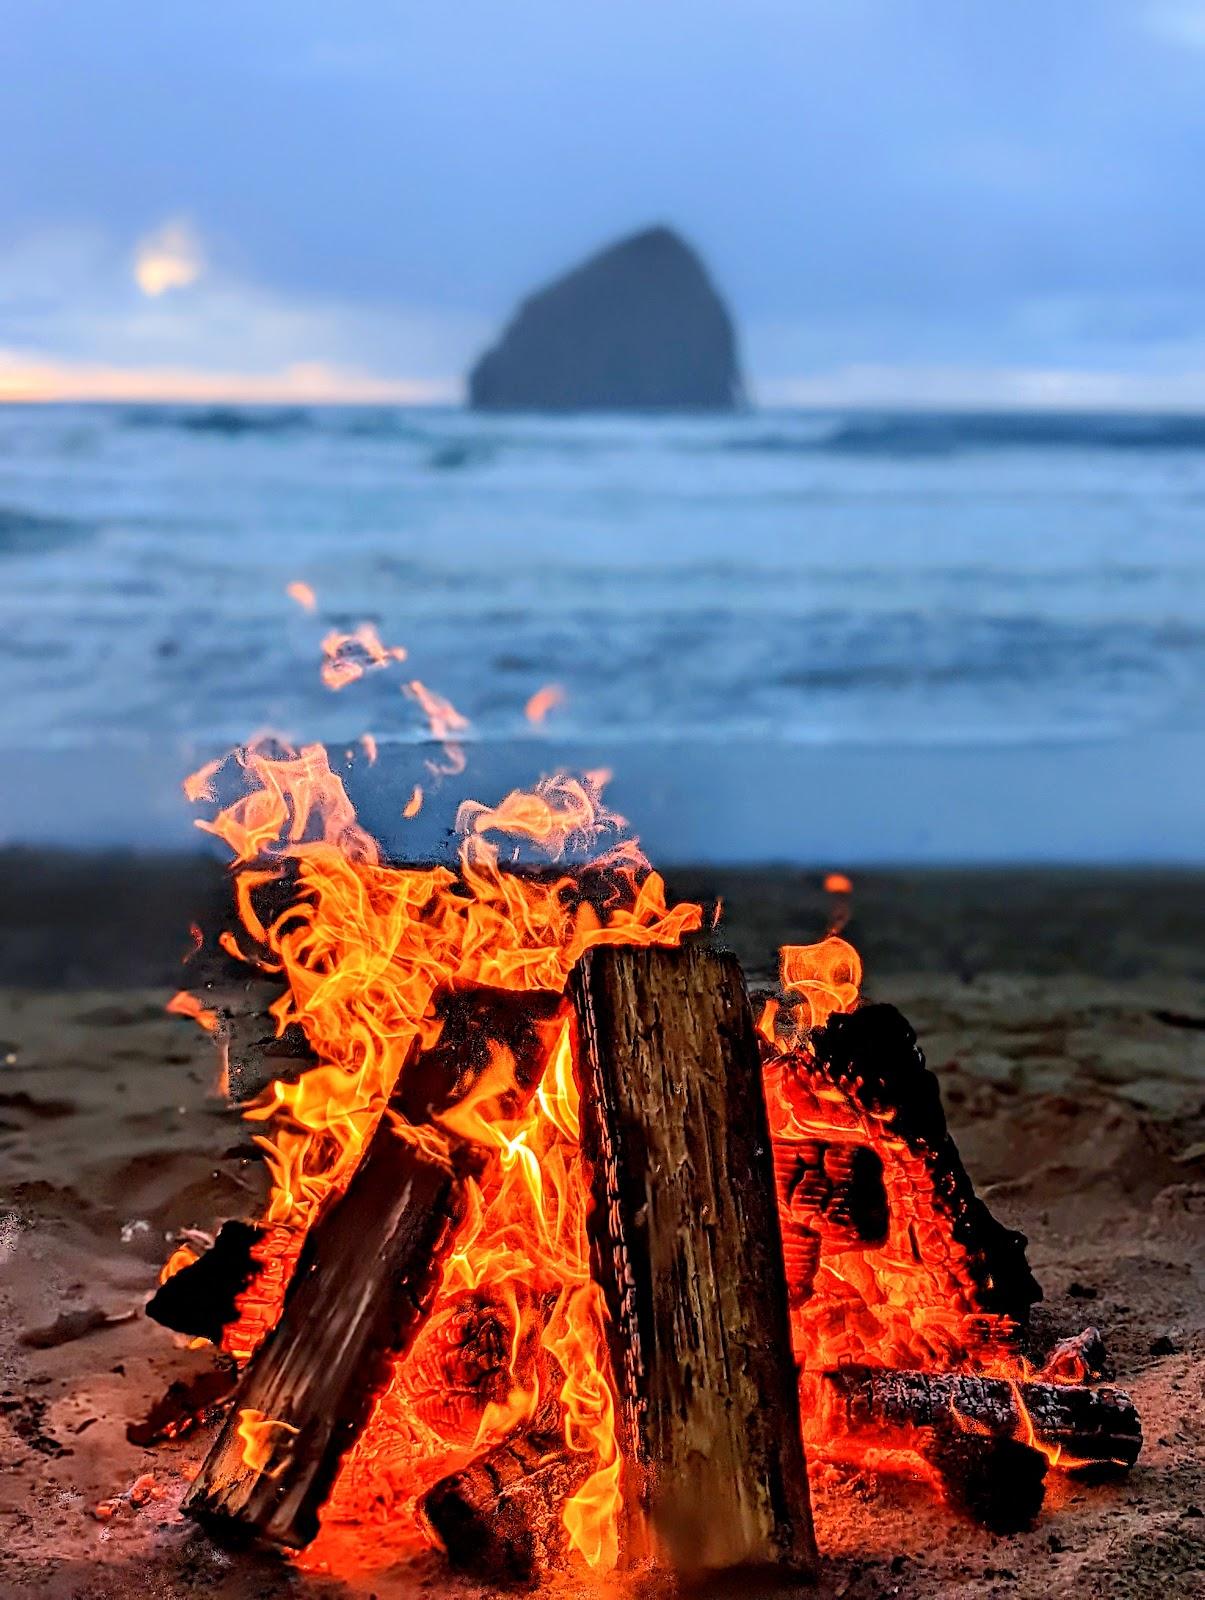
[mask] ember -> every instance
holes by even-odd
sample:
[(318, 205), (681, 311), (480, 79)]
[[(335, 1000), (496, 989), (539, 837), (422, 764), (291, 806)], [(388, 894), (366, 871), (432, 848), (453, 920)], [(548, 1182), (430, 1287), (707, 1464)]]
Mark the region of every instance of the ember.
[[(229, 1413), (185, 1504), (215, 1530), (236, 1526), (333, 1564), (344, 1532), (379, 1527), (393, 1552), (441, 1543), (454, 1563), (504, 1581), (527, 1581), (566, 1562), (601, 1571), (651, 1556), (700, 1573), (742, 1567), (806, 1578), (815, 1561), (803, 1455), (925, 1477), (953, 1506), (1002, 1532), (1030, 1523), (1041, 1504), (1047, 1473), (1131, 1465), (1142, 1438), (1127, 1396), (1080, 1381), (1098, 1366), (1091, 1338), (1068, 1342), (1037, 1375), (1019, 1352), (1029, 1307), (1039, 1296), (1020, 1235), (1000, 1226), (972, 1190), (911, 1028), (892, 1008), (862, 1004), (859, 955), (839, 936), (781, 951), (781, 992), (764, 998), (756, 1028), (736, 963), (671, 952), (704, 926), (701, 906), (675, 903), (603, 796), (605, 774), (549, 777), (495, 805), (462, 804), (456, 867), (395, 866), (362, 827), (321, 746), (293, 749), (265, 739), (192, 777), (186, 790), (215, 809), (200, 825), (230, 848), (239, 925), (219, 943), (280, 986), (271, 1010), (278, 1038), (302, 1038), (309, 1062), (246, 1105), (272, 1179), (258, 1226), (228, 1225), (210, 1251), (176, 1253), (150, 1312), (180, 1331), (211, 1339), (244, 1370)], [(324, 640), (326, 682), (335, 689), (405, 656), (366, 628)], [(405, 686), (446, 751), (435, 781), (462, 768), (464, 717), (416, 679)], [(171, 1006), (230, 1041), (235, 1019), (184, 993)], [(836, 874), (825, 885), (845, 903), (852, 885)]]

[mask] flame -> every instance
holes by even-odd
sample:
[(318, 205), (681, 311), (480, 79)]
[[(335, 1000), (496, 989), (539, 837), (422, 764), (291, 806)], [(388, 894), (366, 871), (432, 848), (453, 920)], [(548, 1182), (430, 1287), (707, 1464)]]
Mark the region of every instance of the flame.
[(780, 986), (795, 1003), (784, 1005), (773, 999), (767, 1000), (759, 1019), (759, 1030), (769, 1044), (781, 1047), (803, 1039), (812, 1029), (821, 1027), (833, 1013), (852, 1010), (858, 1001), (862, 979), (862, 963), (857, 951), (845, 940), (832, 934), (812, 945), (786, 945), (780, 949)]
[(248, 1467), (271, 1478), (277, 1477), (283, 1469), (283, 1462), (274, 1469), (269, 1469), (269, 1463), (281, 1443), (280, 1434), (298, 1435), (299, 1430), (288, 1423), (270, 1418), (260, 1411), (250, 1408), (240, 1410), (237, 1434), (243, 1445), (242, 1460)]
[[(319, 1063), (294, 1083), (275, 1082), (247, 1110), (272, 1180), (257, 1257), (263, 1270), (243, 1296), (223, 1346), (244, 1360), (275, 1322), (304, 1234), (326, 1196), (345, 1185), (380, 1115), (394, 1117), (416, 1139), (467, 1140), (490, 1156), (480, 1175), (468, 1180), (467, 1215), (445, 1269), (438, 1299), (406, 1361), (397, 1364), (368, 1426), (344, 1462), (309, 1558), (320, 1559), (327, 1528), (384, 1520), (401, 1539), (427, 1540), (414, 1504), (431, 1484), (551, 1406), (568, 1446), (589, 1462), (582, 1485), (561, 1510), (569, 1547), (589, 1566), (605, 1570), (617, 1560), (622, 1481), (602, 1297), (590, 1277), (587, 1232), (588, 1182), (579, 1151), (579, 1103), (572, 1027), (563, 1009), (535, 1027), (538, 1070), (524, 1088), (511, 1046), (491, 1038), (487, 1063), (432, 1123), (409, 1126), (388, 1098), (407, 1063), (441, 1037), (440, 998), (483, 985), (494, 990), (560, 992), (581, 953), (599, 943), (674, 944), (702, 923), (701, 907), (667, 902), (664, 884), (603, 796), (606, 773), (551, 776), (490, 806), (468, 801), (459, 808), (457, 865), (419, 869), (389, 865), (361, 825), (321, 745), (293, 749), (267, 738), (235, 753), (227, 771), (213, 764), (189, 781), (189, 792), (211, 799), (237, 775), (239, 796), (199, 823), (232, 853), (242, 935), (229, 947), (279, 976), (285, 991), (273, 1007), (277, 1029), (300, 1025)], [(478, 1371), (485, 1347), (464, 1343), (464, 1328), (489, 1328), (497, 1357), (488, 1379), (451, 1392), (446, 1372)], [(412, 684), (436, 737), (447, 739), (467, 724), (446, 700)], [(270, 1461), (268, 1419), (244, 1414), (239, 1431), (256, 1464)], [(284, 878), (291, 888), (287, 909), (266, 915), (262, 890)], [(561, 873), (512, 871), (518, 863), (562, 865)], [(406, 810), (416, 811), (423, 795), (417, 785)]]
[(307, 582), (296, 580), (286, 585), (285, 591), (286, 595), (305, 611), (312, 614), (317, 610), (317, 597), (315, 591)]
[(566, 700), (566, 693), (562, 686), (555, 684), (549, 684), (536, 691), (526, 703), (524, 713), (527, 721), (534, 725), (542, 724), (553, 709), (564, 704)]
[(462, 745), (453, 736), (468, 729), (471, 723), (447, 699), (430, 689), (419, 680), (415, 679), (404, 685), (405, 692), (418, 703), (426, 717), (431, 735), (442, 743), (447, 765), (431, 761), (426, 762), (429, 771), (435, 776), (456, 775), (465, 769), (466, 759)]
[(375, 765), (379, 754), (378, 744), (375, 736), (370, 733), (366, 733), (361, 736), (359, 742), (369, 765)]
[(172, 1253), (160, 1271), (158, 1280), (160, 1284), (164, 1283), (178, 1272), (192, 1265), (198, 1258), (197, 1252), (187, 1245), (180, 1245)]
[(360, 623), (350, 634), (333, 629), (322, 641), (323, 663), (321, 673), (323, 684), (336, 693), (364, 676), (367, 671), (384, 668), (394, 661), (405, 661), (407, 653), (403, 646), (387, 646), (381, 641), (378, 631), (371, 623)]
[[(482, 1158), (466, 1182), (465, 1212), (432, 1306), (406, 1359), (396, 1363), (368, 1424), (342, 1463), (306, 1562), (329, 1566), (340, 1528), (388, 1528), (393, 1549), (431, 1542), (417, 1503), (433, 1484), (527, 1425), (556, 1426), (583, 1461), (582, 1484), (560, 1509), (568, 1547), (586, 1567), (605, 1572), (617, 1564), (624, 1483), (601, 1292), (591, 1278), (574, 1022), (564, 1002), (532, 1023), (525, 1044), (487, 1034), (438, 1109), (411, 1123), (394, 1088), (443, 1037), (449, 1000), (487, 990), (559, 996), (579, 956), (597, 944), (675, 945), (704, 922), (700, 905), (671, 902), (627, 825), (602, 798), (609, 773), (553, 774), (490, 805), (468, 799), (458, 807), (456, 865), (414, 868), (391, 864), (362, 825), (323, 747), (263, 737), (187, 778), (185, 794), (213, 809), (196, 823), (230, 850), (241, 934), (222, 937), (227, 953), (274, 975), (283, 991), (271, 1009), (278, 1032), (300, 1027), (317, 1063), (294, 1082), (275, 1081), (245, 1110), (271, 1178), (253, 1280), (221, 1342), (244, 1362), (274, 1327), (308, 1228), (325, 1200), (345, 1186), (381, 1117), (422, 1145), (470, 1144)], [(823, 940), (780, 950), (781, 997), (767, 1000), (758, 1023), (790, 1296), (792, 1339), (804, 1386), (841, 1364), (992, 1370), (1014, 1381), (1025, 1369), (1007, 1346), (1007, 1330), (979, 1311), (965, 1254), (922, 1183), (921, 1162), (885, 1117), (865, 1110), (850, 1087), (828, 1079), (810, 1050), (811, 1033), (859, 1004), (863, 963), (834, 927)], [(804, 1433), (810, 1451), (885, 1469), (930, 1472), (911, 1440), (847, 1441), (805, 1402)], [(367, 624), (323, 640), (323, 680), (334, 690), (406, 657)], [(426, 765), (436, 777), (463, 769), (466, 716), (416, 678), (405, 684), (446, 758)], [(291, 1425), (243, 1409), (238, 1428), (246, 1464), (267, 1475)], [(848, 1212), (858, 1162), (883, 1196), (872, 1225)], [(220, 1019), (184, 991), (167, 1008), (216, 1032)], [(527, 718), (538, 724), (564, 696), (551, 684), (528, 701)], [(1015, 1380), (1017, 1436), (1035, 1443), (1032, 1421)], [(846, 900), (851, 880), (830, 872), (824, 889)], [(415, 783), (401, 814), (416, 816), (425, 792)], [(165, 1265), (165, 1278), (195, 1258), (183, 1247)], [(377, 742), (360, 740), (371, 763)], [(236, 798), (218, 802), (237, 778)]]
[(209, 1033), (216, 1033), (220, 1025), (220, 1019), (214, 1011), (205, 1007), (190, 991), (180, 990), (167, 1003), (165, 1008), (168, 1013), (190, 1018)]

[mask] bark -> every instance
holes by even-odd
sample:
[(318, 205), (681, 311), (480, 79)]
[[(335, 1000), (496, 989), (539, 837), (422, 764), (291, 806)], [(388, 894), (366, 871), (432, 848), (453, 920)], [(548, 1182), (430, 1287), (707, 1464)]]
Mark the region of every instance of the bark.
[[(388, 1112), (381, 1120), (346, 1191), (327, 1205), (310, 1229), (288, 1291), (279, 1323), (248, 1364), (231, 1411), (184, 1503), (184, 1509), (216, 1530), (254, 1535), (295, 1549), (306, 1545), (318, 1531), (318, 1516), (343, 1458), (361, 1432), (397, 1358), (407, 1350), (429, 1310), (460, 1214), (460, 1181), (449, 1160), (402, 1137)], [(247, 1425), (254, 1431), (260, 1450), (247, 1452)]]
[(526, 1585), (537, 1583), (561, 1564), (568, 1542), (562, 1519), (563, 1504), (582, 1484), (594, 1466), (591, 1457), (568, 1449), (562, 1431), (550, 1430), (513, 1436), (458, 1472), (443, 1479), (424, 1496), (420, 1507), (445, 1549), (452, 1567), (499, 1584)]
[(715, 1581), (729, 1591), (738, 1571), (766, 1586), (813, 1576), (816, 1560), (790, 1339), (786, 1288), (757, 1037), (736, 959), (694, 946), (680, 949), (602, 947), (585, 956), (569, 982), (580, 1025), (584, 1152), (591, 1167), (594, 1201), (590, 1225), (595, 1273), (610, 1312), (613, 1370), (619, 1397), (618, 1436), (625, 1464), (624, 1550), (630, 1559), (658, 1553), (692, 1581)]
[(1141, 1423), (1130, 1396), (1120, 1389), (1076, 1384), (1010, 1380), (976, 1374), (877, 1370), (861, 1367), (849, 1367), (823, 1374), (819, 1381), (804, 1379), (805, 1391), (820, 1390), (817, 1399), (828, 1437), (866, 1436), (868, 1441), (918, 1428), (969, 1425), (971, 1431), (1030, 1442), (1029, 1429), (1032, 1425), (1032, 1442), (1045, 1452), (1059, 1453), (1055, 1465), (1071, 1470), (1123, 1469), (1134, 1465), (1142, 1445)]
[(1032, 1304), (1043, 1296), (1027, 1264), (1025, 1235), (1001, 1225), (975, 1192), (947, 1126), (936, 1076), (928, 1070), (913, 1028), (893, 1006), (863, 1005), (851, 1013), (834, 1015), (810, 1037), (816, 1068), (832, 1084), (842, 1089), (859, 1108), (889, 1125), (892, 1137), (902, 1140), (923, 1170), (926, 1201), (939, 1227), (961, 1247), (978, 1310), (1024, 1327)]
[(162, 1396), (151, 1405), (144, 1417), (127, 1424), (126, 1435), (129, 1442), (144, 1448), (184, 1437), (205, 1421), (209, 1415), (228, 1400), (237, 1383), (237, 1374), (233, 1361), (220, 1357), (216, 1364), (172, 1382)]

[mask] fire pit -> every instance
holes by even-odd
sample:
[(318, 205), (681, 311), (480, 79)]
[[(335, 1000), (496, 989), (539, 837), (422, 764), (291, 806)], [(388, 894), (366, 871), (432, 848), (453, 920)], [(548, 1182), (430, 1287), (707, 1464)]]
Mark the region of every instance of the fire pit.
[[(804, 1457), (922, 1476), (958, 1511), (1001, 1533), (1031, 1525), (1053, 1474), (1099, 1475), (1131, 1466), (1142, 1439), (1128, 1396), (1098, 1383), (1104, 1355), (1092, 1329), (1067, 1340), (1035, 1366), (1021, 1353), (1029, 1309), (1039, 1296), (1020, 1235), (1002, 1226), (974, 1194), (911, 1027), (893, 1008), (863, 1003), (858, 954), (838, 935), (782, 950), (780, 992), (750, 1002), (737, 962), (713, 948), (700, 905), (676, 904), (603, 799), (600, 778), (552, 778), (491, 808), (462, 806), (457, 868), (394, 866), (360, 827), (323, 750), (259, 746), (240, 754), (237, 798), (218, 804), (231, 769), (209, 769), (191, 788), (217, 808), (205, 825), (232, 849), (237, 924), (218, 931), (224, 978), (176, 1000), (222, 1042), (229, 1088), (256, 1124), (273, 1185), (264, 1215), (230, 1222), (210, 1249), (178, 1248), (149, 1312), (172, 1328), (218, 1344), (227, 1362), (203, 1393), (181, 1388), (145, 1423), (145, 1437), (176, 1437), (218, 1404), (226, 1413), (184, 1506), (222, 1541), (264, 1540), (321, 1562), (342, 1528), (374, 1525), (401, 1547), (440, 1546), (451, 1564), (497, 1583), (528, 1583), (558, 1570), (662, 1563), (691, 1579), (806, 1581), (817, 1566)], [(264, 979), (272, 985), (271, 1028), (256, 1024)]]

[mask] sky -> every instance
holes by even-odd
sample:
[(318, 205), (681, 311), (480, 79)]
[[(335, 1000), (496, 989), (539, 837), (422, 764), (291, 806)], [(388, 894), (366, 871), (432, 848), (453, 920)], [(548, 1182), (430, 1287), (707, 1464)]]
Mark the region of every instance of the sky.
[(465, 370), (523, 294), (613, 237), (655, 221), (674, 225), (698, 246), (737, 318), (751, 390), (761, 402), (1205, 407), (1205, 0), (457, 0), (206, 0), (202, 6), (140, 0), (8, 0), (3, 9), (0, 193), (0, 397), (436, 401), (458, 399)]

